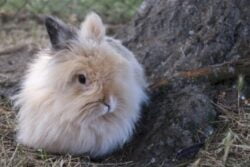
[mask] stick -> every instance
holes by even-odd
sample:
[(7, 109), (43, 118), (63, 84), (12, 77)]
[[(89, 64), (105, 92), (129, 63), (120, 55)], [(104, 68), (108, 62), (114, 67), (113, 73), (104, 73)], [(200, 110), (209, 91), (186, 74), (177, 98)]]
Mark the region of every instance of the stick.
[(154, 89), (159, 87), (164, 86), (176, 81), (176, 79), (182, 79), (193, 80), (204, 79), (212, 83), (220, 82), (221, 81), (230, 79), (235, 78), (239, 75), (242, 74), (246, 76), (250, 76), (250, 58), (245, 58), (247, 59), (240, 59), (236, 61), (221, 63), (223, 64), (211, 65), (206, 67), (194, 69), (191, 70), (178, 72), (174, 74), (169, 78), (159, 79), (151, 85), (150, 84), (150, 89)]

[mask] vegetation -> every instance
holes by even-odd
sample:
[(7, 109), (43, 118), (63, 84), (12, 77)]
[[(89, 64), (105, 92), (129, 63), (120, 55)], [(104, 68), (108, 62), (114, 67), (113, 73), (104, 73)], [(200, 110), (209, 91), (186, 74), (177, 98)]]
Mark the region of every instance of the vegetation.
[[(208, 139), (205, 148), (197, 155), (197, 159), (189, 166), (196, 167), (209, 167), (211, 166), (222, 167), (226, 166), (231, 167), (245, 167), (249, 166), (250, 162), (250, 110), (249, 105), (250, 107), (249, 99), (246, 99), (244, 93), (242, 92), (244, 83), (244, 77), (240, 76), (235, 90), (231, 88), (226, 91), (221, 91), (218, 97), (217, 103), (213, 103), (217, 109), (219, 117), (216, 123), (217, 129), (213, 136)], [(240, 93), (243, 96), (239, 96)]]
[(109, 23), (118, 23), (126, 21), (133, 16), (137, 8), (141, 4), (142, 0), (84, 0), (0, 0), (0, 12), (16, 12), (25, 11), (30, 12), (34, 14), (51, 14), (56, 15), (62, 17), (75, 17), (78, 19), (82, 20), (86, 13), (90, 11), (95, 11), (105, 17)]

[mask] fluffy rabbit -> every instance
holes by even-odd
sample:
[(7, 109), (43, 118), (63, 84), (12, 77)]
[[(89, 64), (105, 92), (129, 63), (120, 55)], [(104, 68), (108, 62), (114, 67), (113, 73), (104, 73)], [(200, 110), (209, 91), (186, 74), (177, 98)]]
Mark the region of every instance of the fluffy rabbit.
[(49, 152), (79, 154), (86, 153), (93, 157), (98, 157), (110, 153), (116, 149), (120, 148), (130, 138), (133, 133), (136, 123), (140, 116), (140, 106), (147, 98), (145, 91), (146, 83), (142, 67), (131, 52), (122, 45), (119, 41), (105, 35), (105, 27), (97, 14), (91, 13), (86, 18), (79, 29), (72, 27), (53, 17), (45, 17), (45, 23), (50, 39), (51, 43), (50, 47), (41, 51), (37, 54), (36, 58), (30, 65), (19, 93), (16, 97), (15, 105), (20, 109), (18, 115), (18, 124), (17, 141), (22, 144), (35, 148), (42, 148)]

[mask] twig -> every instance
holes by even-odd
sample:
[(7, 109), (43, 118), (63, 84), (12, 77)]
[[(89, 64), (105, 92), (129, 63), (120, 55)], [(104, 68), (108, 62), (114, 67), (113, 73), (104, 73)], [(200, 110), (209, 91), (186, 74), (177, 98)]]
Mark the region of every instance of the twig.
[(168, 78), (159, 79), (148, 87), (152, 89), (158, 88), (162, 86), (165, 86), (174, 82), (178, 79), (194, 80), (203, 79), (210, 82), (211, 83), (216, 83), (225, 80), (231, 79), (243, 74), (246, 76), (250, 76), (250, 58), (245, 58), (247, 59), (240, 59), (236, 61), (222, 63), (222, 64), (211, 65), (206, 67), (199, 68), (185, 71), (177, 72), (172, 76)]
[(236, 61), (222, 63), (222, 64), (213, 65), (202, 68), (195, 69), (187, 71), (177, 73), (177, 76), (189, 79), (206, 78), (210, 81), (213, 82), (217, 82), (222, 80), (229, 79), (236, 77), (241, 74), (248, 75), (250, 75), (250, 69), (249, 71), (250, 65), (250, 59), (248, 58), (246, 59), (240, 59)]

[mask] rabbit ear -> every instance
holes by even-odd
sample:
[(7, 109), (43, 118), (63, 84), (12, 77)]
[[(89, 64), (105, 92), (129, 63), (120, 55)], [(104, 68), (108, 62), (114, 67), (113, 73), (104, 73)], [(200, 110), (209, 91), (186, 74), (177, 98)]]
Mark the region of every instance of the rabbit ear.
[(97, 42), (101, 42), (103, 39), (105, 35), (105, 27), (100, 17), (100, 16), (95, 13), (90, 13), (86, 18), (84, 22), (82, 23), (80, 33), (80, 38), (90, 39), (93, 40)]
[(51, 16), (47, 16), (45, 19), (45, 25), (47, 29), (48, 34), (53, 48), (56, 49), (60, 49), (65, 47), (68, 40), (74, 39), (76, 36), (76, 31), (71, 27), (60, 20), (56, 18)]

